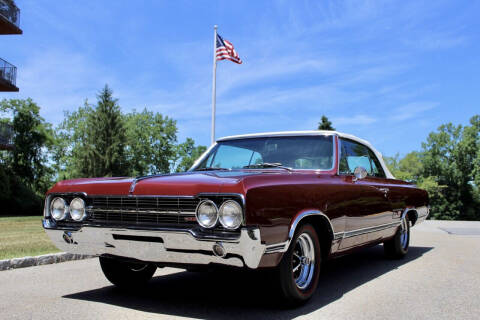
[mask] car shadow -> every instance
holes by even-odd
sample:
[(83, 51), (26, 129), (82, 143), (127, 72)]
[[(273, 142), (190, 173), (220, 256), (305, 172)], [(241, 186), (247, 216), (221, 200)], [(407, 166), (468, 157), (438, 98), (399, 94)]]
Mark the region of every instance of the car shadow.
[(134, 292), (128, 292), (122, 291), (112, 286), (67, 295), (63, 298), (74, 299), (109, 304), (146, 312), (186, 317), (215, 319), (220, 318), (249, 318), (260, 317), (264, 319), (289, 319), (313, 312), (339, 299), (346, 293), (386, 273), (396, 269), (407, 263), (417, 259), (433, 248), (429, 247), (410, 247), (408, 255), (404, 259), (398, 260), (389, 260), (383, 257), (383, 247), (379, 245), (328, 262), (323, 268), (318, 290), (308, 303), (295, 309), (286, 309), (278, 303), (276, 288), (268, 272), (240, 270), (221, 270), (213, 272), (180, 272), (153, 278), (146, 287)]

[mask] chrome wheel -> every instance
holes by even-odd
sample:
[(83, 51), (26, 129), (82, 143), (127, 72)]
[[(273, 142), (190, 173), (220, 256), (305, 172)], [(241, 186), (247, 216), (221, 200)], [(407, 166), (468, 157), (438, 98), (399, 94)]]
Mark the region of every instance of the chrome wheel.
[(409, 222), (406, 216), (402, 221), (401, 223), (400, 236), (400, 243), (403, 250), (404, 248), (404, 250), (408, 247), (409, 239), (408, 240), (409, 235), (409, 231), (408, 224)]
[(292, 269), (293, 277), (298, 288), (303, 290), (309, 286), (312, 280), (314, 274), (315, 260), (315, 250), (312, 238), (307, 233), (303, 233), (297, 238), (293, 252), (292, 265)]

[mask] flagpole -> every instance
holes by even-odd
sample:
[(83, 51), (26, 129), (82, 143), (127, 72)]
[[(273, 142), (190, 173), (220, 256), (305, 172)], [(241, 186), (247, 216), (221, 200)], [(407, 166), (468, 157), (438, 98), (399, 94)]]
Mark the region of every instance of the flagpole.
[(217, 25), (215, 25), (214, 28), (214, 41), (213, 62), (213, 72), (212, 93), (212, 113), (211, 134), (211, 144), (213, 145), (215, 142), (215, 127), (216, 105), (216, 47), (217, 29)]

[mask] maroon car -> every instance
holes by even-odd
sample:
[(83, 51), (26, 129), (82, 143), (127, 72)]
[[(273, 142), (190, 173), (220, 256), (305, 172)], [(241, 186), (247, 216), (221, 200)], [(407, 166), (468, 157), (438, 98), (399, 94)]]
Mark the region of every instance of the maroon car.
[(333, 131), (267, 133), (221, 138), (199, 158), (188, 172), (173, 174), (162, 174), (131, 178), (106, 178), (78, 179), (59, 182), (48, 192), (45, 203), (43, 226), (57, 247), (67, 252), (99, 256), (101, 267), (105, 275), (113, 284), (124, 287), (143, 283), (151, 278), (157, 267), (171, 266), (187, 268), (217, 264), (255, 269), (268, 267), (276, 272), (282, 295), (289, 301), (297, 304), (311, 297), (317, 286), (322, 261), (367, 246), (383, 243), (386, 255), (395, 258), (406, 256), (409, 247), (410, 227), (426, 219), (429, 213), (427, 192), (409, 183), (395, 179), (386, 167), (380, 154), (369, 143), (354, 136)]

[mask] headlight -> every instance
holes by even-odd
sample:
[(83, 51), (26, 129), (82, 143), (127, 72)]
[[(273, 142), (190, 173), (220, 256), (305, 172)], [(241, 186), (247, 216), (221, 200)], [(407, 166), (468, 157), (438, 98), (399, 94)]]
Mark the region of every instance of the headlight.
[(79, 198), (75, 198), (71, 201), (70, 206), (70, 215), (72, 219), (76, 221), (80, 221), (84, 219), (86, 215), (85, 208), (85, 203), (83, 199)]
[(196, 217), (198, 222), (202, 227), (207, 228), (211, 228), (215, 226), (217, 222), (218, 218), (218, 211), (217, 207), (213, 201), (209, 200), (204, 200), (197, 206), (196, 213)]
[(54, 220), (61, 220), (65, 219), (68, 212), (68, 207), (66, 202), (64, 199), (57, 197), (52, 200), (50, 207), (50, 213)]
[(219, 212), (219, 218), (220, 222), (225, 228), (230, 229), (236, 229), (242, 225), (243, 219), (243, 215), (242, 208), (238, 202), (231, 200), (226, 200), (221, 206)]

